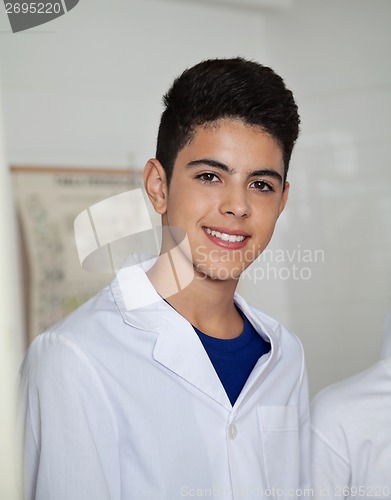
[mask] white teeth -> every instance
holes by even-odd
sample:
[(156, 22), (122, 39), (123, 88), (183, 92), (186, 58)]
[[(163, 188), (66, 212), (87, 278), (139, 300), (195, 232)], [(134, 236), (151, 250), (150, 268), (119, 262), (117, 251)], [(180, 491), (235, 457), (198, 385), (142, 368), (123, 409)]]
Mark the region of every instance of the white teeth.
[(224, 241), (235, 242), (240, 242), (244, 240), (246, 236), (236, 235), (230, 235), (226, 233), (221, 233), (219, 232), (206, 227), (205, 230), (207, 233), (220, 239)]

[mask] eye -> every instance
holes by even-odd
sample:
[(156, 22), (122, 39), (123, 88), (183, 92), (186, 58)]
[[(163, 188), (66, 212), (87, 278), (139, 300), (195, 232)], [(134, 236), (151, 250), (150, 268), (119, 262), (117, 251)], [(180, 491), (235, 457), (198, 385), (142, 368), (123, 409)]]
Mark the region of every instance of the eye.
[(258, 180), (253, 182), (250, 184), (250, 187), (254, 187), (257, 190), (263, 192), (270, 192), (274, 191), (273, 187), (267, 182), (262, 180)]
[(213, 173), (207, 172), (206, 172), (196, 176), (196, 178), (201, 180), (204, 183), (214, 183), (219, 181), (219, 179), (217, 175)]

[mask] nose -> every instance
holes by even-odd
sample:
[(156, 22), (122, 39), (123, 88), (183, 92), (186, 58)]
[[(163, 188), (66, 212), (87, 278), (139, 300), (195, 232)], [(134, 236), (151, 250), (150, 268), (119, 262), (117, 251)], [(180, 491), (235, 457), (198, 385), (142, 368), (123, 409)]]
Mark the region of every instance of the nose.
[(225, 215), (233, 216), (239, 218), (245, 218), (250, 215), (251, 211), (247, 196), (248, 194), (243, 187), (235, 186), (236, 187), (225, 188), (220, 204), (220, 212)]

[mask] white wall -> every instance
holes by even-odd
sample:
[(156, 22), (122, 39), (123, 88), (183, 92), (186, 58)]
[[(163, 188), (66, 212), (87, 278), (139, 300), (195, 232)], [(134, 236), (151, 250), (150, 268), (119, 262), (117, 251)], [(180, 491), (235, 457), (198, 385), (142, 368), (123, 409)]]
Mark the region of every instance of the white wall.
[(390, 136), (391, 72), (389, 61), (391, 34), (389, 27), (391, 4), (388, 0), (297, 0), (287, 9), (256, 11), (210, 6), (204, 3), (157, 0), (82, 0), (70, 13), (40, 28), (16, 35), (4, 33), (10, 29), (5, 15), (0, 11), (0, 56), (4, 71), (4, 87), (6, 139), (9, 163), (142, 167), (146, 159), (154, 153), (156, 131), (161, 110), (161, 97), (175, 76), (187, 66), (209, 57), (242, 55), (269, 64), (282, 74), (297, 96), (302, 116), (302, 134), (291, 167), (291, 199), (275, 234), (274, 250), (324, 250), (325, 262), (307, 263), (295, 257), (286, 266), (310, 267), (311, 277), (307, 280), (265, 279), (255, 287), (244, 281), (240, 289), (254, 303), (283, 321), (302, 338), (306, 348), (312, 392), (332, 382), (366, 367), (376, 359), (381, 340), (383, 318), (391, 303), (391, 196), (391, 177), (388, 164), (388, 145)]
[[(160, 0), (82, 0), (70, 13), (36, 30), (17, 35), (3, 36), (0, 52), (4, 67), (6, 134), (10, 160), (17, 163), (66, 164), (105, 166), (143, 166), (147, 158), (154, 154), (157, 125), (162, 109), (161, 98), (175, 76), (185, 68), (207, 57), (245, 54), (251, 57), (257, 57), (262, 22), (259, 15), (236, 10)], [(3, 16), (1, 27), (7, 28), (8, 20)]]

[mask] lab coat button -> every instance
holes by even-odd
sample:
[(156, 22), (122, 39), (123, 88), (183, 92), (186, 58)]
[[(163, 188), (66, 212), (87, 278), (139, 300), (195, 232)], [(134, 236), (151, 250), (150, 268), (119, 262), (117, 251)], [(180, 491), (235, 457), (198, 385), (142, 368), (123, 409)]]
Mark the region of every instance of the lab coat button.
[(237, 428), (235, 424), (233, 423), (229, 425), (228, 432), (229, 436), (233, 441), (236, 438), (237, 434)]

